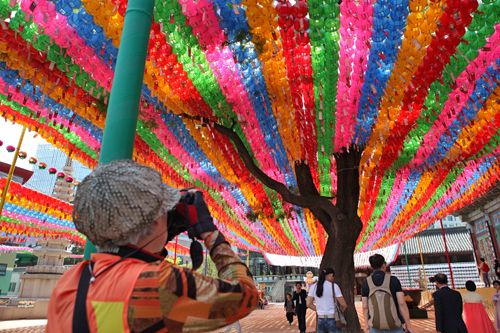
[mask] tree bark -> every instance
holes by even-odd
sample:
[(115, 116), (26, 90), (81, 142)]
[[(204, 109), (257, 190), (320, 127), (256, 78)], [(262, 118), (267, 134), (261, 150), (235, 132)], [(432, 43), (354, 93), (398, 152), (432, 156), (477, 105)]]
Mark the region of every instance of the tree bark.
[[(248, 171), (258, 180), (281, 195), (284, 201), (310, 210), (322, 225), (329, 236), (320, 268), (332, 267), (335, 271), (335, 281), (341, 289), (348, 307), (345, 313), (348, 326), (343, 332), (355, 333), (362, 332), (354, 303), (354, 259), (353, 255), (358, 237), (362, 229), (362, 223), (357, 213), (359, 197), (359, 167), (362, 151), (358, 147), (352, 146), (335, 154), (337, 169), (337, 197), (336, 206), (332, 202), (332, 198), (320, 196), (312, 177), (310, 167), (301, 161), (295, 161), (295, 167), (296, 179), (300, 195), (294, 194), (283, 184), (273, 179), (263, 172), (255, 163), (238, 134), (231, 129), (214, 122), (214, 129), (229, 138), (232, 142)], [(191, 116), (184, 116), (193, 119)]]

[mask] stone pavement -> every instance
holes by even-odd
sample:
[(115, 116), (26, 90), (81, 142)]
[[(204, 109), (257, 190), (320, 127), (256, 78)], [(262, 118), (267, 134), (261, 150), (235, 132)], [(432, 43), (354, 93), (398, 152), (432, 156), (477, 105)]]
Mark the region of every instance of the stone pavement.
[[(286, 332), (290, 332), (299, 333), (297, 319), (295, 316), (291, 327), (286, 319), (283, 303), (272, 303), (264, 310), (259, 309), (254, 311), (249, 315), (240, 321), (243, 333), (263, 333)], [(414, 333), (435, 332), (434, 311), (428, 311), (429, 319), (416, 319), (411, 321), (412, 323)], [(314, 311), (308, 310), (306, 316), (306, 331), (309, 333), (315, 332), (316, 316)], [(363, 327), (362, 312), (362, 307), (360, 301), (355, 305)], [(224, 329), (220, 329), (211, 333), (218, 333), (223, 332)], [(230, 332), (231, 333), (237, 332), (233, 327)]]
[[(260, 333), (289, 332), (299, 333), (296, 318), (290, 327), (285, 317), (285, 313), (283, 303), (272, 303), (264, 310), (259, 309), (254, 311), (249, 315), (240, 321), (243, 333)], [(0, 322), (0, 332), (7, 333), (42, 333), (46, 331), (42, 321), (25, 320), (23, 321)], [(435, 332), (434, 315), (434, 311), (428, 311), (429, 319), (420, 319), (412, 320), (412, 325), (415, 333)], [(315, 332), (315, 312), (308, 310), (306, 318), (307, 333)], [(361, 319), (361, 302), (356, 307)], [(218, 333), (223, 332), (223, 328), (212, 333)], [(236, 332), (233, 327), (230, 332)], [(37, 326), (25, 326), (33, 324)], [(19, 327), (22, 325), (26, 327)]]

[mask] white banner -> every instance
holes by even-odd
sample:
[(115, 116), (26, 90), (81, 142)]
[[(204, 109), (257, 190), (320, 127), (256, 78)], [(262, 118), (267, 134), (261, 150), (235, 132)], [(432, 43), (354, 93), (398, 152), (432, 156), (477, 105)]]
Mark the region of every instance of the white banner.
[[(323, 256), (291, 256), (263, 253), (269, 264), (273, 266), (287, 266), (310, 267), (319, 267)], [(399, 242), (390, 246), (384, 248), (371, 251), (354, 254), (354, 260), (355, 268), (358, 269), (366, 268), (370, 267), (369, 261), (369, 257), (375, 254), (380, 254), (385, 257), (387, 264), (389, 265), (393, 263), (397, 257), (399, 250)]]

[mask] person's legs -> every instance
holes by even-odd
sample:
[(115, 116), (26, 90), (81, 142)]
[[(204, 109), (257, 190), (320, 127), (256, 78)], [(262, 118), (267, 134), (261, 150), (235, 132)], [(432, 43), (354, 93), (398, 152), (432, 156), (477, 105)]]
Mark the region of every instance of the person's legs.
[(336, 325), (336, 322), (334, 318), (329, 318), (327, 319), (326, 320), (327, 332), (330, 333), (340, 333), (343, 331), (339, 329), (338, 329)]
[(326, 319), (324, 318), (317, 318), (317, 324), (316, 333), (327, 333), (326, 326)]
[(291, 312), (287, 312), (286, 315), (288, 322), (289, 320), (290, 326), (293, 321), (293, 313)]
[(236, 330), (237, 333), (242, 333), (241, 325), (240, 325), (239, 321), (236, 321), (234, 324), (234, 326)]
[(483, 281), (485, 285), (485, 287), (490, 287), (490, 282), (488, 277), (488, 273), (483, 273)]
[(232, 330), (230, 329), (236, 324), (232, 323), (234, 324), (229, 324), (231, 325), (227, 326), (223, 333), (228, 333)]
[(298, 308), (297, 310), (297, 314), (299, 329), (300, 332), (305, 332), (306, 330), (305, 318), (306, 316), (306, 309)]

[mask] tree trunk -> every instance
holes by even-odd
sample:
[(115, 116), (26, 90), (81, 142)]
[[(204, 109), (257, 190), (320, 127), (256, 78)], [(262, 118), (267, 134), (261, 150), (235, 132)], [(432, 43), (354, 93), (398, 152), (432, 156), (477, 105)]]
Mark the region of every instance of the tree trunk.
[[(344, 224), (344, 228), (336, 228), (334, 235), (330, 234), (326, 246), (320, 269), (330, 267), (334, 269), (335, 273), (335, 281), (339, 286), (341, 290), (348, 307), (345, 314), (348, 326), (343, 332), (362, 332), (354, 301), (355, 271), (353, 254), (358, 236), (361, 230), (360, 226), (361, 222), (358, 218), (351, 221), (347, 220)], [(353, 227), (346, 227), (350, 223)]]
[[(335, 281), (340, 287), (348, 306), (345, 313), (348, 326), (343, 332), (356, 333), (362, 332), (354, 303), (354, 285), (355, 281), (354, 270), (354, 260), (353, 256), (357, 240), (362, 229), (362, 223), (357, 213), (359, 197), (359, 165), (362, 153), (362, 148), (352, 146), (334, 155), (337, 168), (337, 198), (335, 206), (330, 198), (322, 197), (315, 186), (309, 166), (301, 161), (295, 162), (295, 169), (296, 179), (300, 195), (294, 194), (283, 184), (273, 179), (266, 174), (257, 166), (236, 132), (217, 123), (213, 123), (215, 130), (229, 138), (233, 143), (248, 171), (257, 179), (270, 188), (276, 191), (281, 195), (283, 200), (297, 206), (309, 209), (322, 225), (329, 236), (320, 268), (332, 267), (335, 271)], [(188, 119), (193, 117), (185, 115)]]

